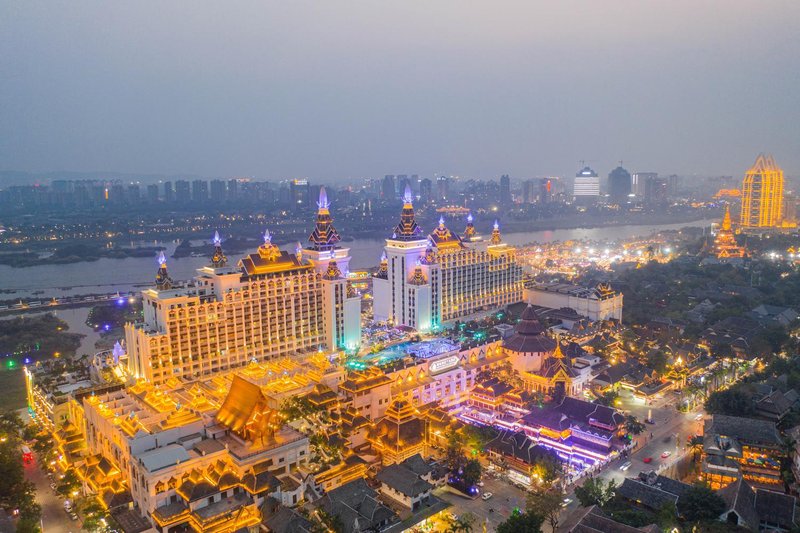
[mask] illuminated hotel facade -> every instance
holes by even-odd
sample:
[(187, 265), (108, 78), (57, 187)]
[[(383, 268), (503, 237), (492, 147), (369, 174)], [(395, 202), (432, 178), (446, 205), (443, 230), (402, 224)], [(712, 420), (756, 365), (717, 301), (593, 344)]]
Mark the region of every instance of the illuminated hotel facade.
[(415, 220), (411, 192), (407, 189), (400, 221), (391, 238), (387, 239), (380, 267), (373, 280), (375, 320), (412, 327), (421, 331), (429, 331), (446, 322), (483, 310), (505, 306), (521, 301), (523, 292), (522, 269), (516, 262), (516, 249), (502, 242), (497, 222), (489, 243), (474, 242), (474, 230), (470, 218), (463, 238), (446, 227), (442, 218), (434, 231), (426, 238)]
[(740, 223), (743, 228), (775, 228), (780, 227), (783, 221), (784, 173), (777, 165), (771, 155), (760, 154), (752, 168), (748, 170), (743, 180), (742, 193), (742, 202)]
[(219, 237), (215, 235), (215, 252), (210, 265), (199, 269), (193, 283), (177, 288), (168, 275), (166, 261), (162, 253), (155, 287), (142, 291), (144, 321), (125, 325), (129, 370), (133, 376), (158, 384), (172, 378), (194, 378), (240, 367), (252, 360), (262, 361), (290, 355), (307, 356), (323, 348), (334, 351), (357, 347), (360, 342), (360, 296), (348, 287), (346, 277), (349, 258), (348, 249), (335, 247), (339, 237), (331, 223), (327, 200), (322, 189), (317, 224), (310, 238), (311, 246), (306, 251), (299, 247), (294, 254), (279, 250), (267, 232), (258, 251), (241, 259), (236, 267), (228, 266)]

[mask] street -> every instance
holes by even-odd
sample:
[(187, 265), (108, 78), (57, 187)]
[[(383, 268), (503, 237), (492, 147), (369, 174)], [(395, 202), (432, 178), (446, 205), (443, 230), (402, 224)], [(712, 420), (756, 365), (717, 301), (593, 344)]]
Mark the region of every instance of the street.
[(435, 490), (436, 496), (452, 504), (450, 511), (457, 516), (468, 512), (476, 517), (474, 531), (482, 531), (481, 527), (485, 520), (488, 520), (487, 531), (493, 531), (499, 523), (503, 522), (511, 513), (516, 506), (523, 510), (525, 506), (525, 491), (519, 489), (506, 480), (493, 478), (485, 475), (482, 479), (485, 485), (481, 489), (481, 495), (490, 492), (494, 495), (488, 500), (484, 501), (479, 497), (473, 500), (449, 491), (446, 487)]
[(49, 479), (46, 475), (39, 467), (38, 459), (24, 466), (25, 472), (25, 477), (36, 485), (36, 496), (37, 502), (42, 506), (42, 529), (44, 533), (78, 533), (81, 529), (81, 525), (80, 521), (72, 521), (66, 512), (63, 505), (63, 500), (56, 495), (49, 485)]

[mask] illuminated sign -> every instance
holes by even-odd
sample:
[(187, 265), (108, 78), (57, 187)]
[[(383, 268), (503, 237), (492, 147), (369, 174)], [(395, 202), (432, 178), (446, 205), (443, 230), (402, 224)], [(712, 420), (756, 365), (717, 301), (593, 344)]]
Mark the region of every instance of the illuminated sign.
[(370, 274), (366, 271), (352, 271), (347, 273), (347, 279), (363, 280), (368, 278)]
[(433, 374), (448, 370), (458, 365), (460, 359), (458, 355), (454, 355), (442, 359), (431, 362), (429, 366), (429, 372)]

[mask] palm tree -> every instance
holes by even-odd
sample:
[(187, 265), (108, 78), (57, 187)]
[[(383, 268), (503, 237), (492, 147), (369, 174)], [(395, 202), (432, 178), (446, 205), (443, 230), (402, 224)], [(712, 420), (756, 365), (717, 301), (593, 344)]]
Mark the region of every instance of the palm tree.
[(456, 517), (451, 516), (447, 520), (448, 527), (447, 525), (446, 533), (472, 533), (475, 517), (470, 513), (466, 513)]
[(697, 463), (699, 453), (703, 450), (703, 437), (696, 435), (692, 436), (689, 442), (690, 449), (693, 454), (693, 462)]

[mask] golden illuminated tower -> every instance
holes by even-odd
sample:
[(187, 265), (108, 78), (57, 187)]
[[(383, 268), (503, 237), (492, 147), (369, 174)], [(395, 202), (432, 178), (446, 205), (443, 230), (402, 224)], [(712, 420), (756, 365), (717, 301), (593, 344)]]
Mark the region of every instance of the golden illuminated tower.
[(776, 164), (771, 155), (759, 154), (754, 166), (747, 171), (743, 183), (742, 192), (741, 227), (746, 228), (772, 228), (781, 226), (783, 205), (784, 177), (783, 172)]
[(720, 229), (717, 234), (714, 244), (714, 251), (719, 259), (734, 257), (739, 258), (747, 257), (746, 250), (738, 245), (736, 242), (733, 230), (729, 207), (727, 205), (725, 213)]

